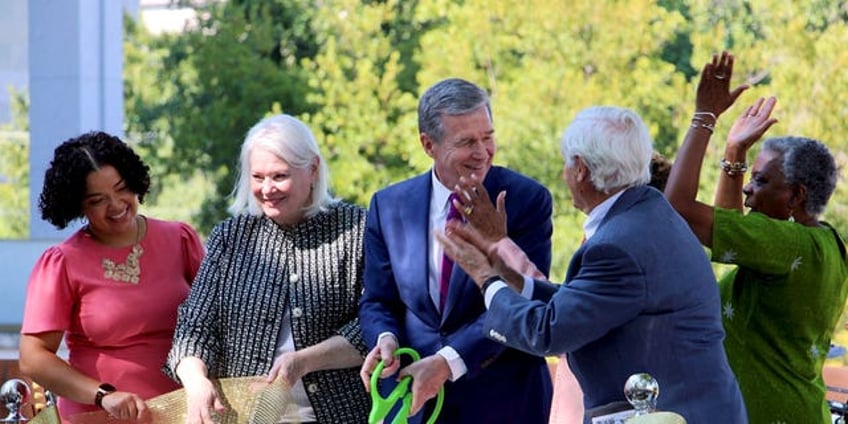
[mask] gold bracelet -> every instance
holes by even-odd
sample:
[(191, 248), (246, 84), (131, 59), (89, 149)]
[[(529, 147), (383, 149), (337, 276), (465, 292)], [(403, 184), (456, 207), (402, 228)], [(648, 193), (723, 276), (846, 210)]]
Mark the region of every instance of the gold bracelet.
[(743, 175), (748, 169), (747, 163), (743, 162), (728, 162), (726, 159), (722, 158), (719, 163), (720, 167), (727, 175), (732, 177), (739, 175)]

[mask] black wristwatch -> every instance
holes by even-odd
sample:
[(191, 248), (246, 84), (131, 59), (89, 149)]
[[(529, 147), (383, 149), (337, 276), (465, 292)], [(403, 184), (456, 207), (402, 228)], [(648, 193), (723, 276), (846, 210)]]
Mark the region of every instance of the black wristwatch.
[(481, 291), (482, 294), (485, 295), (485, 293), (489, 286), (490, 286), (494, 283), (499, 281), (503, 281), (503, 280), (500, 276), (496, 275), (488, 278), (482, 283), (480, 287)]
[(94, 400), (94, 404), (98, 407), (102, 409), (102, 401), (103, 397), (116, 391), (116, 388), (112, 385), (108, 383), (102, 383), (98, 388)]

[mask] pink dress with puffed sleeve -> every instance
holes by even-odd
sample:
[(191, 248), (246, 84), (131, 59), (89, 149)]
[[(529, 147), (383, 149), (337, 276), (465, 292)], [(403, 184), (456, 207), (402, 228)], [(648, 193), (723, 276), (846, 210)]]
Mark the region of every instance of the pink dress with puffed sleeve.
[[(70, 366), (99, 381), (111, 383), (120, 391), (133, 392), (146, 399), (177, 389), (177, 385), (162, 373), (161, 369), (171, 345), (179, 304), (187, 297), (190, 286), (205, 251), (196, 232), (186, 224), (146, 218), (147, 232), (135, 246), (112, 248), (98, 243), (84, 230), (80, 230), (58, 245), (48, 248), (37, 261), (29, 280), (21, 333), (27, 335), (57, 331), (64, 332)], [(93, 405), (80, 404), (64, 398), (59, 398), (59, 413), (64, 417), (98, 409)]]

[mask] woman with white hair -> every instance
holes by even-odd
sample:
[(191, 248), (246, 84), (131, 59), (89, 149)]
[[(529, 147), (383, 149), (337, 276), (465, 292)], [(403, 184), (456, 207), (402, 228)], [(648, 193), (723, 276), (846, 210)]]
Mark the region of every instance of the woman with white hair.
[(362, 245), (366, 210), (333, 198), (328, 191), (328, 171), (310, 128), (288, 114), (264, 118), (249, 131), (241, 149), (239, 174), (230, 211), (235, 215), (216, 226), (210, 235), (206, 255), (187, 300), (181, 305), (173, 344), (165, 372), (182, 382), (187, 392), (188, 423), (212, 423), (212, 411), (223, 411), (222, 403), (210, 379), (267, 374), (268, 383), (279, 378), (290, 387), (296, 408), (289, 408), (279, 422), (365, 423), (371, 403), (357, 375), (365, 350), (357, 314), (358, 302), (361, 295), (364, 253)]

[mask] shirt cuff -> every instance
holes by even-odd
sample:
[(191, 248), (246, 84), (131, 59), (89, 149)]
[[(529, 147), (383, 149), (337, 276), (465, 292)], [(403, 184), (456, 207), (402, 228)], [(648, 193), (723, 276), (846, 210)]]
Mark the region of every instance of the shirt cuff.
[(451, 376), (450, 380), (454, 382), (468, 372), (466, 365), (458, 353), (451, 346), (445, 346), (436, 353), (441, 356), (446, 360), (451, 372)]
[(496, 293), (500, 290), (505, 288), (509, 289), (506, 283), (502, 281), (496, 281), (489, 285), (484, 294), (484, 300), (486, 308), (488, 309), (493, 298)]
[(523, 276), (524, 284), (522, 289), (521, 296), (527, 299), (532, 299), (534, 291), (535, 283), (533, 278), (529, 276)]
[(380, 340), (384, 337), (390, 336), (394, 338), (395, 339), (395, 343), (398, 344), (397, 338), (393, 333), (389, 332), (383, 332), (378, 335), (378, 337), (376, 345), (379, 345)]

